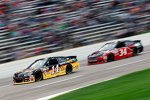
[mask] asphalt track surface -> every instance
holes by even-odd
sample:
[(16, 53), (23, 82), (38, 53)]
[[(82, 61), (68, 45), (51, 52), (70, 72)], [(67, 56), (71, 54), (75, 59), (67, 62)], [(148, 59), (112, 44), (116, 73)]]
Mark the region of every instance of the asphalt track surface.
[(86, 61), (82, 61), (81, 63), (81, 67), (79, 71), (71, 74), (58, 77), (34, 83), (21, 85), (13, 85), (12, 81), (12, 77), (10, 77), (6, 79), (1, 79), (0, 82), (0, 100), (33, 100), (41, 98), (47, 96), (59, 93), (65, 91), (71, 90), (72, 89), (81, 87), (96, 83), (100, 82), (114, 78), (133, 72), (141, 70), (150, 68), (150, 46), (147, 46), (142, 54), (141, 54), (137, 56), (125, 59), (112, 62), (103, 64), (93, 65), (87, 66)]

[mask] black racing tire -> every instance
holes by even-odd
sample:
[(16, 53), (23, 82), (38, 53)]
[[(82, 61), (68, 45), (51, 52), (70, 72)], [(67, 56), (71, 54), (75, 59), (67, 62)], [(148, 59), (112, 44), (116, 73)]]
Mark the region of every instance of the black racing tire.
[(114, 55), (113, 54), (109, 54), (108, 57), (107, 62), (111, 62), (114, 61)]
[(72, 65), (68, 64), (70, 65), (67, 65), (66, 70), (66, 74), (71, 74), (73, 69), (72, 70)]
[(138, 54), (138, 49), (137, 48), (133, 48), (133, 56), (137, 56)]
[(38, 71), (40, 72), (36, 72), (35, 76), (34, 74), (35, 78), (35, 82), (37, 82), (43, 80), (43, 77), (42, 72)]

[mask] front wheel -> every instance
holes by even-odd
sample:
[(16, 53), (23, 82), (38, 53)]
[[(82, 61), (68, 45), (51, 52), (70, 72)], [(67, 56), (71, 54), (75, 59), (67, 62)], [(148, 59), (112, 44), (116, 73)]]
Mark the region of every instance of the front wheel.
[(114, 55), (113, 54), (109, 54), (108, 57), (107, 62), (111, 62), (114, 61)]
[(35, 75), (35, 82), (41, 81), (43, 78), (43, 76), (41, 72), (37, 72)]

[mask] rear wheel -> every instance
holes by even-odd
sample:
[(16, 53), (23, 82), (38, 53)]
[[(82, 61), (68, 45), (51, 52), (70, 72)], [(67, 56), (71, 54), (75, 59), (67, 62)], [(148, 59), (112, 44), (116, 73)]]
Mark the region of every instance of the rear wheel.
[(71, 74), (72, 72), (72, 65), (68, 65), (66, 68), (66, 74)]
[(133, 55), (136, 56), (138, 55), (138, 49), (137, 48), (133, 48)]
[(113, 54), (109, 54), (108, 57), (107, 62), (111, 62), (114, 61), (114, 55)]
[(41, 81), (43, 78), (43, 76), (41, 72), (37, 72), (35, 75), (35, 82)]

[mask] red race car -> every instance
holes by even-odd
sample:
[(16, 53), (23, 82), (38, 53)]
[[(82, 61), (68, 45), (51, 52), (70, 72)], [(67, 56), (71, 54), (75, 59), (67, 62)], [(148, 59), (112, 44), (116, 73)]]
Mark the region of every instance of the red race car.
[(125, 41), (120, 41), (107, 43), (104, 45), (97, 51), (93, 53), (88, 56), (88, 62), (89, 66), (91, 64), (100, 64), (102, 63), (109, 62), (117, 60), (126, 58), (138, 55), (139, 52), (140, 54), (143, 50), (143, 46), (140, 40), (136, 40), (132, 41), (128, 40), (123, 40)]

